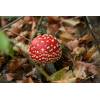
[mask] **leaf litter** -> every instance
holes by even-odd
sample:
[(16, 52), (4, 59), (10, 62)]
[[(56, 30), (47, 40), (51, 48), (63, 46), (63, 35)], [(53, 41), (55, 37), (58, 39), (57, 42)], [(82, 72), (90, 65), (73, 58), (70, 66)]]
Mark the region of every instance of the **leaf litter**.
[[(55, 83), (69, 83), (90, 82), (100, 82), (100, 56), (98, 48), (95, 46), (97, 45), (94, 38), (91, 33), (86, 22), (83, 17), (71, 16), (72, 17), (66, 16), (34, 16), (24, 16), (18, 19), (18, 17), (13, 17), (10, 16), (6, 17), (0, 17), (0, 26), (1, 30), (0, 34), (0, 38), (2, 37), (2, 30), (4, 35), (2, 40), (0, 39), (0, 47), (2, 47), (0, 50), (0, 82), (3, 83), (1, 82), (10, 83), (8, 82), (23, 83), (50, 83), (54, 82)], [(41, 65), (42, 69), (42, 73), (37, 69), (36, 65), (37, 64), (32, 61), (28, 55), (28, 44), (31, 42), (32, 38), (36, 37), (37, 35), (41, 35), (44, 34), (50, 34), (57, 38), (58, 40), (61, 44), (63, 53), (61, 58), (57, 61), (56, 62), (51, 64), (52, 65), (44, 65), (46, 64)], [(100, 18), (93, 17), (89, 17), (92, 24), (94, 23), (96, 26), (96, 28), (94, 27), (96, 38), (99, 43), (100, 43), (99, 39), (100, 39), (99, 21), (96, 21), (100, 19)], [(1, 42), (5, 41), (7, 45), (3, 46), (2, 46), (4, 42)], [(8, 44), (12, 46), (9, 48)], [(16, 22), (12, 22), (16, 20)]]

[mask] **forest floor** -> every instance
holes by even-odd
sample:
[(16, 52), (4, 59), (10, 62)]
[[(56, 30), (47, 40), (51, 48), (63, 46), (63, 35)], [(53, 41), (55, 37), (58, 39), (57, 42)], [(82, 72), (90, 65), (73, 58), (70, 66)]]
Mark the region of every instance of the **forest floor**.
[[(15, 16), (4, 16), (0, 17), (0, 30), (1, 28), (0, 35), (0, 82), (3, 83), (89, 83), (99, 83), (100, 81), (100, 17), (92, 17), (64, 16), (23, 16), (19, 17)], [(43, 35), (44, 34), (50, 34), (55, 37), (57, 38), (61, 45), (62, 50), (62, 54), (61, 58), (57, 61), (53, 63), (49, 64), (44, 64), (38, 65), (31, 60), (29, 56), (28, 50), (28, 46), (33, 39), (39, 35)], [(48, 79), (49, 76), (49, 81)]]

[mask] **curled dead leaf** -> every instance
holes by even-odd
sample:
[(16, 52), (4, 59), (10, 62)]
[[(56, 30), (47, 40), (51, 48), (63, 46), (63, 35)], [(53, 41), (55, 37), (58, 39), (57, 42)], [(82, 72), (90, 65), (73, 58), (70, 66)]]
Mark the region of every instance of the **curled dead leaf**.
[(89, 33), (88, 33), (83, 36), (79, 38), (80, 43), (84, 43), (82, 44), (86, 43), (90, 43), (88, 42), (93, 41), (93, 38), (91, 34)]
[(86, 51), (84, 47), (76, 47), (75, 49), (74, 47), (72, 54), (78, 55), (82, 54)]
[(71, 18), (69, 19), (62, 19), (61, 21), (66, 24), (70, 26), (75, 26), (79, 24), (80, 22), (80, 21), (76, 19)]
[(89, 61), (91, 61), (93, 57), (93, 55), (96, 51), (97, 50), (95, 46), (92, 46), (87, 52), (84, 57), (84, 59), (85, 59)]
[(97, 74), (96, 67), (96, 66), (90, 63), (83, 62), (81, 61), (77, 61), (76, 64), (76, 70), (75, 68), (74, 73), (77, 78), (84, 79), (87, 77), (87, 72), (92, 73), (90, 74), (96, 75)]

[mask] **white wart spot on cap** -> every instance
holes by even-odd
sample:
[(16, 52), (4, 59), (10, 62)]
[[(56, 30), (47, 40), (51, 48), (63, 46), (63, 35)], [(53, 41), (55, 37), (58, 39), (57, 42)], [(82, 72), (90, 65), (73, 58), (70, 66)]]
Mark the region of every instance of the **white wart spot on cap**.
[(41, 43), (44, 43), (44, 41), (41, 41)]
[(42, 52), (46, 50), (44, 49), (43, 47), (41, 50)]
[(48, 43), (49, 41), (50, 40), (45, 41)]
[(40, 57), (36, 56), (37, 59)]
[(50, 49), (50, 46), (47, 46), (47, 49)]
[(52, 52), (54, 50), (52, 48), (48, 51)]
[(39, 37), (38, 39), (40, 40), (42, 38)]
[(38, 42), (37, 45), (38, 46), (39, 46)]
[(56, 46), (55, 46), (52, 48), (56, 49)]
[(54, 42), (54, 39), (53, 39), (50, 41)]
[(36, 52), (39, 53), (39, 51)]

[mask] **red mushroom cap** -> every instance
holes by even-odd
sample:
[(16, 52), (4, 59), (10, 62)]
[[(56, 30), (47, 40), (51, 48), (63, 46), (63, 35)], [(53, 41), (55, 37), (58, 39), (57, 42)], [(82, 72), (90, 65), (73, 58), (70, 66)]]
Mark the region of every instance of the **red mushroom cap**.
[(61, 49), (60, 44), (57, 39), (52, 36), (53, 35), (43, 34), (45, 35), (40, 35), (33, 39), (29, 46), (29, 54), (30, 56), (35, 62), (40, 63), (51, 63), (56, 61), (60, 58), (62, 54), (62, 50)]

